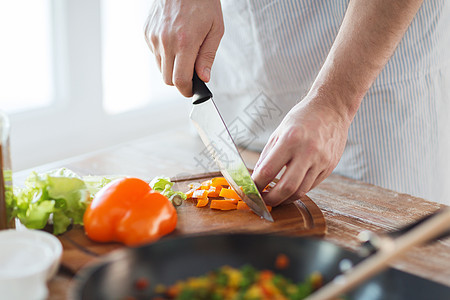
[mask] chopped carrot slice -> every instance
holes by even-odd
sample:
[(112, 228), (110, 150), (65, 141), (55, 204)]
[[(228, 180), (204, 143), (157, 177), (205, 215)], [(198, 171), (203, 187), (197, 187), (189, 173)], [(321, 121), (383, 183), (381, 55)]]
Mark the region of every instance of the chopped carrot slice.
[(203, 182), (202, 181), (200, 188), (201, 189), (205, 190), (209, 190), (209, 189), (211, 185), (211, 180), (207, 180)]
[(243, 201), (239, 200), (241, 201), (238, 201), (237, 205), (237, 209), (240, 210), (251, 210), (249, 206)]
[(191, 189), (197, 190), (201, 185), (202, 184), (197, 182), (193, 182), (189, 184), (188, 183), (188, 187)]
[(216, 186), (218, 187), (211, 186), (209, 190), (208, 191), (208, 197), (219, 197), (220, 191), (223, 188), (220, 186)]
[(209, 201), (209, 199), (207, 198), (198, 198), (198, 200), (196, 206), (197, 207), (203, 207), (207, 206), (207, 205)]
[(237, 204), (233, 201), (235, 200), (211, 200), (211, 204), (210, 207), (211, 209), (228, 210), (234, 210), (237, 208)]
[[(243, 201), (238, 201), (237, 205), (237, 209), (240, 210), (251, 210), (251, 208)], [(272, 209), (272, 207), (267, 205), (266, 205), (267, 208), (270, 213)]]
[(228, 198), (237, 200), (241, 200), (241, 199), (237, 193), (233, 190), (232, 189), (222, 188), (219, 194), (220, 197)]
[(211, 185), (215, 187), (220, 186), (229, 186), (229, 184), (225, 178), (223, 177), (214, 177), (216, 178), (212, 178), (211, 182), (213, 183)]
[(193, 193), (192, 198), (207, 198), (208, 192), (207, 190), (195, 190)]
[(193, 194), (195, 190), (196, 189), (191, 189), (185, 193), (187, 198), (188, 199), (192, 198)]

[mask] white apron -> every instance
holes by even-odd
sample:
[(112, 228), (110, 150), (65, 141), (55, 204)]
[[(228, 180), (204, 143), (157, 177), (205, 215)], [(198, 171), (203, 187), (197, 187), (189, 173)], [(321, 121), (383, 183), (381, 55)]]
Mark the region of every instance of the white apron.
[[(343, 155), (334, 172), (345, 176), (430, 200), (450, 205), (450, 1), (443, 0), (429, 1), (425, 0), (393, 56), (366, 95), (350, 129), (347, 144)], [(213, 68), (210, 86), (220, 109), (235, 139), (241, 146), (261, 151), (270, 135), (286, 114), (308, 91), (327, 55), (342, 22), (348, 2), (341, 0), (304, 1), (284, 0), (278, 1), (260, 0), (236, 1), (222, 0), (225, 25), (225, 35), (219, 48)]]

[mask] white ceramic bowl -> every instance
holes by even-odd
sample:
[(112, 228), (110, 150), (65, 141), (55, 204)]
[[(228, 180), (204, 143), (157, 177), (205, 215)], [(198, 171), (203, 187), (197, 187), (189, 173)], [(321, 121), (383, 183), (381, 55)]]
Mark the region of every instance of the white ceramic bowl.
[(40, 230), (4, 230), (0, 232), (0, 297), (3, 299), (44, 299), (48, 297), (47, 281), (53, 277), (58, 269), (62, 254), (62, 246), (59, 240), (51, 234)]

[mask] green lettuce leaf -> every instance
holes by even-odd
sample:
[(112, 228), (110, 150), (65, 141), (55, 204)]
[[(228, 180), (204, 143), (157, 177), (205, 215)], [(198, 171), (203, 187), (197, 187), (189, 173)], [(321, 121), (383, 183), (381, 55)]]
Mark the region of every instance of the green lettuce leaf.
[(40, 174), (32, 172), (26, 180), (24, 189), (15, 189), (15, 201), (14, 216), (19, 218), (20, 222), (29, 228), (36, 229), (40, 229), (44, 228), (48, 221), (53, 217), (53, 234), (60, 234), (65, 232), (70, 224), (83, 224), (83, 215), (90, 201), (90, 195), (86, 185), (82, 179), (76, 174), (70, 170), (63, 168)]
[(98, 191), (106, 185), (114, 180), (122, 178), (125, 178), (126, 176), (117, 175), (107, 176), (94, 176), (88, 175), (90, 176), (83, 176), (82, 178), (87, 187), (88, 190), (91, 196), (92, 199)]
[(177, 201), (177, 198), (181, 198), (182, 200), (186, 200), (187, 197), (186, 194), (180, 191), (174, 191), (172, 188), (174, 184), (175, 183), (171, 182), (170, 178), (162, 176), (158, 176), (158, 177), (153, 178), (149, 184), (152, 189), (159, 192), (165, 196), (176, 206), (180, 205), (181, 203)]

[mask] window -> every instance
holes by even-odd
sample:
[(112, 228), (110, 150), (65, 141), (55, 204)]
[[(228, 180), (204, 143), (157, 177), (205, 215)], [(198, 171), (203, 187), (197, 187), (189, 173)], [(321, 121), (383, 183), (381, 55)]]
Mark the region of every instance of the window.
[(0, 47), (0, 79), (2, 84), (0, 90), (0, 108), (9, 114), (11, 123), (11, 150), (13, 171), (17, 171), (110, 146), (166, 129), (185, 126), (188, 121), (188, 108), (190, 103), (179, 94), (174, 87), (165, 86), (151, 54), (146, 45), (143, 30), (151, 0), (104, 0), (100, 1), (82, 0), (2, 0), (0, 7), (0, 33), (3, 45), (6, 40), (8, 47)]
[(137, 108), (169, 98), (179, 97), (175, 89), (166, 86), (163, 82), (155, 61), (149, 50), (144, 38), (144, 23), (152, 1), (144, 0), (127, 1), (123, 0), (102, 0), (102, 53), (103, 93), (103, 105), (106, 113), (119, 113)]
[(50, 105), (53, 99), (53, 77), (51, 57), (52, 53), (51, 22), (51, 13), (50, 0), (14, 0), (14, 1), (0, 1), (0, 36), (2, 45), (0, 49), (0, 81), (1, 85), (0, 96), (1, 109), (9, 113)]

